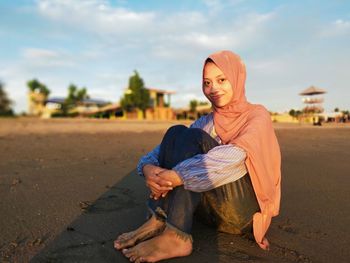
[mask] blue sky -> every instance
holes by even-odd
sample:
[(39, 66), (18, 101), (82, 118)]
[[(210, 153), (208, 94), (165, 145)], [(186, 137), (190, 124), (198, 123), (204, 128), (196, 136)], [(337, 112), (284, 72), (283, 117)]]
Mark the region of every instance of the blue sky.
[(292, 108), (299, 109), (303, 106), (298, 93), (311, 85), (326, 89), (325, 107), (328, 112), (335, 108), (350, 109), (350, 2), (337, 0), (329, 1), (261, 1), (255, 0), (147, 1), (107, 0), (1, 0), (0, 5), (0, 77), (10, 97), (15, 103), (14, 107), (17, 112), (26, 111), (26, 81), (36, 78), (48, 86), (52, 96), (66, 96), (68, 84), (73, 83), (80, 87), (87, 86), (90, 97), (118, 102), (128, 83), (128, 79), (136, 68), (148, 87), (177, 91), (172, 100), (174, 107), (187, 106), (191, 99), (205, 100), (201, 90), (201, 73), (203, 60), (210, 54), (218, 50), (227, 49), (238, 53), (246, 63), (248, 76), (246, 86), (246, 93), (249, 101), (265, 105), (271, 111), (285, 111)]

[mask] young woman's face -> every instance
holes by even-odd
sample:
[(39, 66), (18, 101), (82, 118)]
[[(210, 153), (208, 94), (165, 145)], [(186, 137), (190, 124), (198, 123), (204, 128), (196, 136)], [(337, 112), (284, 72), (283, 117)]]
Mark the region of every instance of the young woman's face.
[(216, 107), (223, 107), (230, 103), (233, 97), (233, 89), (230, 83), (222, 71), (212, 62), (207, 62), (204, 67), (203, 82), (203, 91), (205, 95), (211, 102)]

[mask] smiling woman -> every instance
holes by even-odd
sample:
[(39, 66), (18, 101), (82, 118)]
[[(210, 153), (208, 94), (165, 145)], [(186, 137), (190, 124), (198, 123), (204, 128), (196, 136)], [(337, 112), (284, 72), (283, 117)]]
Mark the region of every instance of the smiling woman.
[(211, 59), (208, 59), (204, 67), (203, 76), (203, 91), (206, 97), (217, 107), (222, 107), (228, 104), (232, 100), (233, 94), (233, 89), (230, 83), (224, 74), (215, 64)]
[(272, 125), (269, 114), (263, 106), (248, 103), (245, 97), (245, 81), (246, 77), (245, 66), (239, 56), (229, 51), (220, 51), (209, 56), (205, 61), (203, 71), (203, 92), (213, 105), (213, 112), (197, 120), (188, 128), (182, 125), (173, 126), (166, 133), (160, 145), (141, 159), (138, 165), (138, 173), (145, 177), (145, 182), (151, 193), (148, 201), (149, 219), (146, 223), (134, 231), (120, 235), (115, 241), (114, 246), (133, 262), (153, 262), (169, 258), (187, 256), (192, 252), (192, 240), (191, 231), (194, 214), (220, 231), (235, 234), (252, 233), (261, 248), (268, 249), (269, 244), (265, 236), (272, 218), (278, 214), (280, 198), (280, 149)]

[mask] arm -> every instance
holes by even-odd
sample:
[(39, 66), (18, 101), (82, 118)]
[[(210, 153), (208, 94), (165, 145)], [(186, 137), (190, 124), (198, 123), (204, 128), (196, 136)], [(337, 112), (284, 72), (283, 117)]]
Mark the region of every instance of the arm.
[(143, 167), (148, 164), (151, 165), (155, 166), (159, 166), (158, 157), (159, 157), (160, 145), (158, 145), (151, 151), (142, 157), (139, 162), (137, 166), (137, 171), (140, 176), (144, 176)]
[(246, 167), (244, 162), (246, 157), (246, 154), (244, 150), (232, 144), (218, 146), (212, 149), (206, 154), (199, 154), (180, 163), (173, 168), (177, 175), (182, 179), (185, 189), (197, 192), (207, 191), (228, 183), (232, 182), (244, 176), (247, 172)]
[(140, 176), (144, 176), (146, 185), (151, 191), (151, 197), (156, 199), (165, 192), (172, 190), (172, 183), (158, 176), (158, 174), (164, 170), (163, 168), (159, 167), (158, 157), (159, 155), (159, 150), (160, 146), (159, 145), (150, 152), (141, 158), (137, 166), (137, 171)]

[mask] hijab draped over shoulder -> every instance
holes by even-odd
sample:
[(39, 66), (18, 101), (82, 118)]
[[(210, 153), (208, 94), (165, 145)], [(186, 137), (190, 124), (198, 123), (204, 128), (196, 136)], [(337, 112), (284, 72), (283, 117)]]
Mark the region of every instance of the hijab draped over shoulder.
[(229, 51), (221, 51), (211, 55), (207, 58), (206, 63), (210, 59), (223, 72), (233, 88), (233, 97), (230, 103), (225, 106), (220, 108), (213, 106), (214, 128), (224, 144), (233, 144), (245, 150), (247, 155), (245, 162), (260, 208), (260, 212), (255, 213), (253, 217), (253, 231), (255, 239), (261, 248), (267, 249), (269, 244), (265, 236), (271, 222), (272, 217), (278, 215), (280, 206), (281, 158), (279, 145), (274, 132), (269, 112), (263, 106), (251, 104), (246, 100), (245, 93), (246, 70), (243, 62), (239, 56)]

